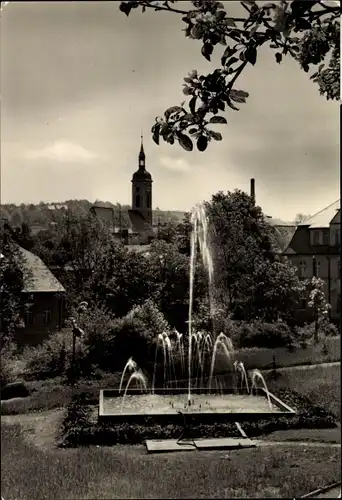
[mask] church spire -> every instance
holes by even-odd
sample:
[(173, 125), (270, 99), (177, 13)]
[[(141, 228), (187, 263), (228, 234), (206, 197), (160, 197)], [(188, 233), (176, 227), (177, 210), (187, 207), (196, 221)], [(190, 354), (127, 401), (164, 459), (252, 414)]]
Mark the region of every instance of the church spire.
[(139, 169), (145, 169), (145, 155), (143, 143), (143, 135), (141, 132), (141, 146), (139, 156)]

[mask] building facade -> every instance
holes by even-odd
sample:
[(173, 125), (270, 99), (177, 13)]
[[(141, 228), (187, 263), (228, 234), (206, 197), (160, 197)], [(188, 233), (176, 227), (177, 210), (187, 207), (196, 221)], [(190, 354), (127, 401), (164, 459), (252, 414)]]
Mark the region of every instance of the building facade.
[[(340, 199), (313, 216), (302, 222), (298, 225), (289, 245), (283, 253), (297, 269), (299, 277), (303, 279), (309, 280), (314, 276), (321, 278), (324, 282), (324, 289), (326, 297), (331, 306), (330, 315), (332, 321), (339, 322), (341, 313), (341, 268), (340, 264), (341, 242), (340, 217)], [(313, 312), (308, 306), (309, 291), (302, 294), (298, 312), (298, 319), (305, 321), (311, 321)]]
[(21, 313), (22, 327), (18, 329), (16, 336), (19, 344), (27, 344), (34, 345), (39, 343), (45, 339), (51, 334), (61, 329), (63, 325), (63, 319), (65, 289), (53, 274), (38, 256), (20, 247), (23, 260), (24, 276), (24, 287), (22, 292), (24, 305)]
[(154, 237), (153, 226), (152, 199), (152, 176), (146, 169), (146, 157), (143, 145), (143, 137), (141, 137), (141, 146), (138, 158), (138, 170), (132, 175), (132, 208), (129, 212), (129, 216), (134, 230), (139, 236), (140, 243), (148, 243)]

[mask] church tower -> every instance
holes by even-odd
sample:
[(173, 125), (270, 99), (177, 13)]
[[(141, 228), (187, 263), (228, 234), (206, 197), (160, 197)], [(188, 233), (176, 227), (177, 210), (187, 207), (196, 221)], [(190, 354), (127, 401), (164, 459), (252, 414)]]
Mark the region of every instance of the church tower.
[(152, 176), (146, 169), (146, 163), (145, 165), (146, 158), (143, 145), (143, 136), (141, 136), (141, 146), (138, 159), (139, 163), (139, 169), (133, 174), (132, 181), (132, 211), (139, 212), (142, 217), (150, 226), (152, 229)]

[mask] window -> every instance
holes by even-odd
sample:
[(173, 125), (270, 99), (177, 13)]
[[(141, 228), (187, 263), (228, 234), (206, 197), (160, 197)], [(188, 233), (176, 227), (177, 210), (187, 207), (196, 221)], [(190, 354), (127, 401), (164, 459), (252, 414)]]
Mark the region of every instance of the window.
[(321, 235), (320, 231), (314, 231), (313, 234), (313, 244), (315, 245), (319, 245), (320, 243), (320, 233)]
[(140, 191), (140, 187), (136, 187), (136, 193), (139, 193)]
[(141, 159), (139, 161), (139, 166), (144, 166), (144, 161), (145, 160)]
[(140, 194), (136, 195), (136, 207), (139, 208), (140, 208), (140, 195), (138, 195)]
[(46, 308), (44, 311), (44, 323), (51, 323), (52, 315), (51, 309), (50, 308)]
[(307, 305), (307, 303), (306, 290), (303, 290), (300, 295), (299, 301), (299, 305), (300, 309), (306, 309)]
[(319, 260), (316, 260), (316, 270), (315, 268), (316, 273), (316, 277), (320, 277), (321, 270), (320, 266), (321, 268), (321, 264)]
[(340, 233), (337, 229), (334, 234), (334, 243), (337, 247), (340, 243)]
[(151, 203), (150, 194), (147, 194), (147, 208), (150, 208)]
[(325, 245), (329, 245), (329, 231), (324, 231), (323, 234), (323, 244)]
[(339, 259), (337, 262), (337, 275), (338, 279), (340, 279), (341, 273), (341, 263)]
[(304, 277), (306, 274), (306, 262), (304, 261), (300, 261), (299, 266), (299, 276)]
[(25, 311), (25, 326), (29, 326), (33, 325), (33, 315), (32, 310), (29, 309)]

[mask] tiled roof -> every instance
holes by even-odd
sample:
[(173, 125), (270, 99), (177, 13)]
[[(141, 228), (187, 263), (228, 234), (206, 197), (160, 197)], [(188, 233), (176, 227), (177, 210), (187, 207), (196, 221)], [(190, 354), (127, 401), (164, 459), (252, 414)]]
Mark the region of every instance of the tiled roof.
[[(308, 226), (311, 228), (328, 228), (331, 222), (338, 213), (340, 209), (340, 200), (338, 200), (333, 203), (327, 207), (318, 212), (314, 215), (303, 221), (297, 225), (302, 226)], [(333, 222), (338, 223), (336, 220)]]
[(283, 251), (287, 248), (291, 241), (296, 230), (296, 226), (286, 226), (277, 225), (273, 226), (275, 230), (275, 236), (278, 246), (281, 251)]
[(131, 209), (133, 210), (128, 210), (129, 216), (129, 218), (134, 229), (138, 232), (144, 232), (148, 233), (153, 234), (153, 230), (151, 225), (148, 220), (145, 219), (142, 213), (138, 210), (135, 210)]
[(65, 289), (40, 258), (36, 255), (20, 247), (19, 249), (23, 257), (24, 263), (24, 286), (23, 291), (28, 293), (41, 292), (65, 292)]
[(111, 207), (106, 207), (93, 205), (90, 209), (90, 212), (94, 214), (97, 218), (108, 224), (114, 225), (114, 209)]

